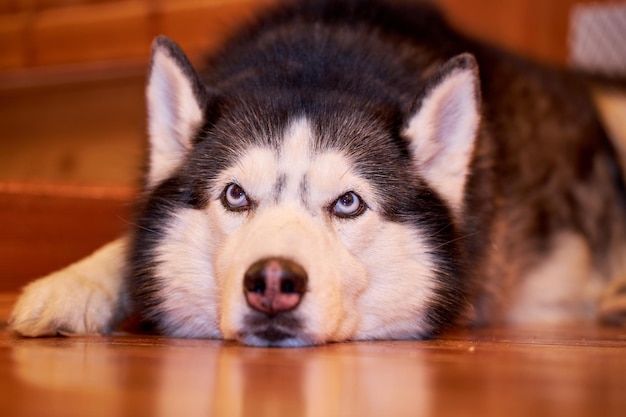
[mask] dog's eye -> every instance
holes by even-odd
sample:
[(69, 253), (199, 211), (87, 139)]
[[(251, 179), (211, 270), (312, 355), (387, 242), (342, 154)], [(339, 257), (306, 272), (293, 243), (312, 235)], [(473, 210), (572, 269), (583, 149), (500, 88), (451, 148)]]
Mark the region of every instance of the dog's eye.
[(343, 218), (349, 218), (356, 217), (360, 215), (366, 210), (366, 206), (362, 199), (355, 193), (351, 191), (344, 194), (337, 199), (331, 209), (332, 212), (335, 216)]
[(250, 205), (250, 202), (245, 192), (242, 187), (237, 184), (233, 183), (225, 188), (222, 194), (221, 199), (223, 205), (228, 209), (234, 211), (239, 211), (248, 209)]

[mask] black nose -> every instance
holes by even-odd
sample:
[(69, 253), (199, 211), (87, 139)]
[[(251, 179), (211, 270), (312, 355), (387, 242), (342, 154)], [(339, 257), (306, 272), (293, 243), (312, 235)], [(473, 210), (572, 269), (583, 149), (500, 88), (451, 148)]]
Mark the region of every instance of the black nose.
[(280, 258), (267, 258), (256, 262), (247, 270), (244, 276), (244, 292), (248, 305), (254, 309), (264, 313), (270, 317), (282, 312), (293, 310), (300, 302), (306, 290), (307, 284), (307, 275), (303, 267), (291, 260)]

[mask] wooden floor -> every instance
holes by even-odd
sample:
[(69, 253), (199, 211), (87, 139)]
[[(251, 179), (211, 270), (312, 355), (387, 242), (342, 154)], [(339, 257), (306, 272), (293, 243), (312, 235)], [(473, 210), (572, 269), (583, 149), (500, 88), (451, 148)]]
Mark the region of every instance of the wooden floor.
[(0, 415), (8, 417), (29, 416), (149, 416), (321, 416), (499, 416), (576, 416), (605, 417), (626, 415), (626, 330), (600, 327), (521, 329), (485, 329), (453, 332), (435, 341), (348, 343), (301, 349), (269, 349), (244, 347), (233, 343), (207, 340), (188, 340), (133, 336), (21, 339), (6, 329), (6, 317), (16, 296), (5, 293), (0, 295)]

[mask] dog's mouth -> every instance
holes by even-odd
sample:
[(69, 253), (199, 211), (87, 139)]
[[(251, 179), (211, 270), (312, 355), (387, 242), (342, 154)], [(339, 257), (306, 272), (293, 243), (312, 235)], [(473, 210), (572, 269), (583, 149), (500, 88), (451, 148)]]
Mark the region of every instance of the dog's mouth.
[(265, 340), (270, 343), (275, 343), (279, 344), (287, 339), (296, 337), (292, 332), (288, 332), (274, 326), (270, 325), (264, 329), (255, 331), (252, 334), (256, 337)]
[(247, 345), (255, 346), (274, 347), (293, 347), (308, 346), (313, 344), (309, 337), (302, 331), (302, 325), (298, 319), (289, 314), (272, 317), (268, 317), (264, 315), (252, 313), (246, 317), (244, 328), (238, 332), (238, 340)]

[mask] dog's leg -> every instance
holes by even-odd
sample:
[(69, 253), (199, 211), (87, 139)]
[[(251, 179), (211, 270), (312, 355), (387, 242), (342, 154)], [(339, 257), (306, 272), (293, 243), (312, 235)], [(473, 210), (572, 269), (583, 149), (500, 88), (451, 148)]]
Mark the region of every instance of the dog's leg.
[(623, 278), (614, 280), (608, 287), (599, 304), (599, 317), (602, 322), (613, 325), (626, 326), (626, 275)]
[(9, 323), (14, 330), (22, 335), (31, 337), (56, 335), (65, 333), (76, 334), (101, 334), (108, 333), (117, 320), (123, 317), (125, 308), (124, 303), (125, 298), (122, 293), (125, 270), (127, 238), (121, 238), (106, 245), (82, 260), (50, 275), (33, 282), (25, 287), (12, 312)]

